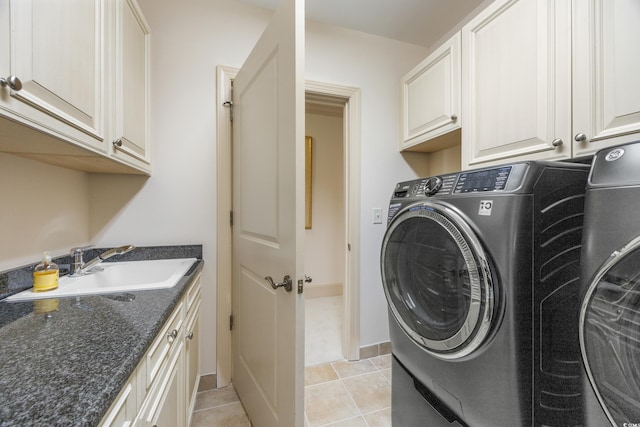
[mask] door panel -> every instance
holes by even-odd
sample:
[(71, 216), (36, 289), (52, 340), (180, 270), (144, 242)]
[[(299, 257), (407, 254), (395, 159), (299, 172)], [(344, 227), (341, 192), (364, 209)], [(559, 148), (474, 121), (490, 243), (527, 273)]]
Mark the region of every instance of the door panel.
[(295, 280), (303, 278), (302, 240), (304, 233), (304, 6), (302, 0), (288, 0), (283, 2), (234, 81), (233, 164), (233, 203), (234, 219), (233, 232), (232, 291), (234, 326), (232, 334), (233, 383), (254, 426), (303, 426), (304, 400), (304, 299), (295, 290), (288, 292), (283, 288), (274, 289), (264, 278), (271, 276), (274, 282), (281, 282), (286, 274)]

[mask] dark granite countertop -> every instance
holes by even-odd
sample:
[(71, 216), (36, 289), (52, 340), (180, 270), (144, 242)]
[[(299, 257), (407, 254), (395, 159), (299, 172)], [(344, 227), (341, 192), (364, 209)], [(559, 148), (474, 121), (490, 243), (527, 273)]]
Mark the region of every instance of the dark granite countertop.
[[(58, 299), (57, 311), (45, 313), (48, 300), (14, 303), (0, 301), (0, 426), (97, 426), (188, 287), (195, 279), (203, 266), (201, 246), (197, 245), (173, 251), (168, 246), (155, 251), (151, 248), (139, 248), (127, 254), (126, 260), (166, 258), (198, 258), (196, 262), (174, 288), (165, 289)], [(116, 257), (113, 261), (124, 261)]]

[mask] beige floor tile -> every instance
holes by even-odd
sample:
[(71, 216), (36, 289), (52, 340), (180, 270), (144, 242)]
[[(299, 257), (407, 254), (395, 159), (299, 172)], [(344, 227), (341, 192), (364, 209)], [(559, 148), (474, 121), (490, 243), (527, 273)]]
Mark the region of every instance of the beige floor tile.
[(214, 426), (237, 427), (250, 427), (250, 423), (241, 404), (237, 402), (208, 409), (194, 412), (191, 424), (191, 427), (209, 427)]
[(365, 420), (362, 416), (357, 416), (359, 417), (352, 418), (327, 425), (327, 426), (324, 427), (368, 427), (368, 426)]
[(331, 364), (340, 378), (345, 378), (366, 373), (375, 371), (377, 369), (369, 359), (364, 359), (358, 361), (350, 362), (345, 360), (334, 362)]
[(369, 427), (392, 427), (391, 416), (391, 408), (387, 408), (380, 411), (370, 413), (363, 415)]
[(381, 370), (386, 369), (390, 369), (391, 367), (391, 356), (389, 353), (388, 355), (384, 355), (380, 356), (370, 359), (373, 364), (377, 369)]
[(308, 386), (339, 379), (336, 373), (331, 364), (322, 364), (324, 365), (319, 365), (305, 368), (305, 386)]
[(392, 381), (392, 370), (390, 369), (387, 369), (380, 371), (385, 377), (389, 382), (390, 384)]
[(234, 402), (238, 402), (239, 399), (232, 385), (222, 388), (198, 393), (196, 399), (195, 410), (200, 410), (215, 407)]
[(305, 409), (309, 424), (313, 427), (327, 424), (343, 420), (360, 415), (360, 412), (352, 400), (344, 385), (339, 380), (327, 383), (311, 386), (305, 388)]
[(389, 383), (385, 377), (380, 371), (348, 378), (342, 380), (346, 388), (360, 410), (363, 414), (387, 408), (391, 406), (391, 388)]

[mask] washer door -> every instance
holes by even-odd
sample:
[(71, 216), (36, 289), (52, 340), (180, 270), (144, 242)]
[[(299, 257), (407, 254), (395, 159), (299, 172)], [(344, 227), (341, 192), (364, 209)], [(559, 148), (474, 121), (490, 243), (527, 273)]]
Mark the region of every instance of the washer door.
[(610, 421), (615, 425), (625, 425), (640, 422), (640, 236), (618, 251), (614, 252), (595, 274), (588, 287), (583, 302), (580, 315), (580, 342), (584, 364), (591, 384)]
[(460, 215), (445, 206), (428, 202), (424, 202), (408, 207), (397, 215), (387, 230), (382, 245), (381, 263), (383, 286), (392, 314), (405, 332), (412, 340), (434, 356), (444, 359), (456, 359), (468, 355), (480, 346), (489, 332), (494, 310), (494, 292), (487, 258), (477, 237)]

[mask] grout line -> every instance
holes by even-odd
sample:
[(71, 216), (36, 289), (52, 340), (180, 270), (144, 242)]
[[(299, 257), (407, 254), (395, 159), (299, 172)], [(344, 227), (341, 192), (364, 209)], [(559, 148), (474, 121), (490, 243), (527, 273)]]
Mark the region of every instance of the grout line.
[[(214, 406), (198, 409), (194, 409), (193, 413), (198, 412), (205, 411), (207, 410), (220, 408), (225, 406), (229, 406), (233, 404), (241, 403), (238, 399), (237, 401), (229, 402), (225, 403), (220, 405)], [(244, 412), (244, 408), (243, 406), (243, 410)]]

